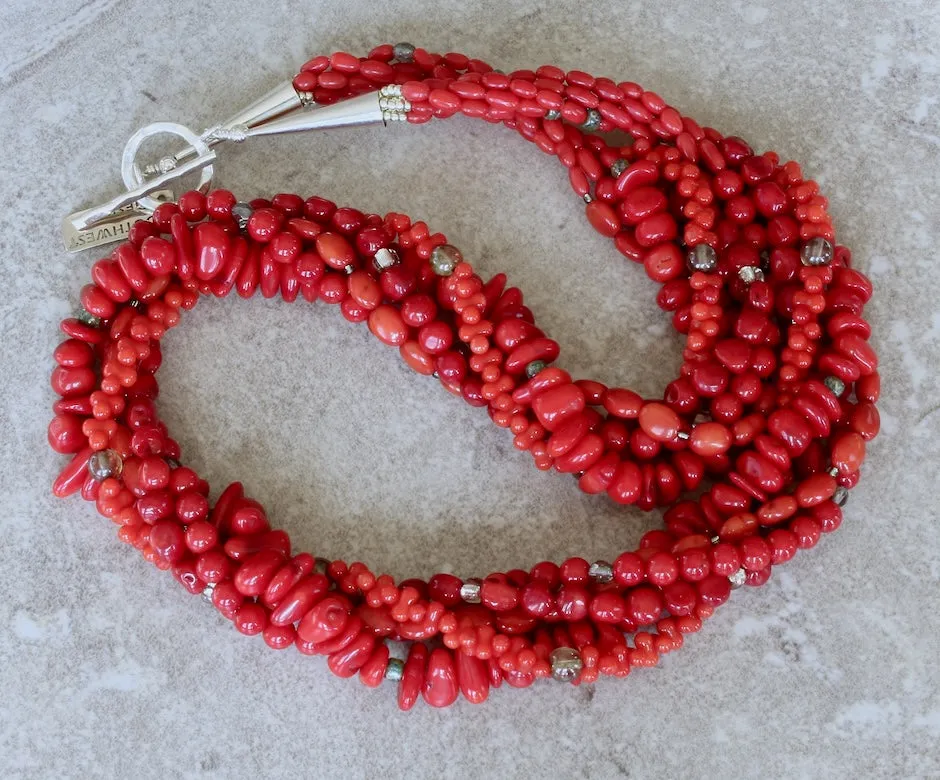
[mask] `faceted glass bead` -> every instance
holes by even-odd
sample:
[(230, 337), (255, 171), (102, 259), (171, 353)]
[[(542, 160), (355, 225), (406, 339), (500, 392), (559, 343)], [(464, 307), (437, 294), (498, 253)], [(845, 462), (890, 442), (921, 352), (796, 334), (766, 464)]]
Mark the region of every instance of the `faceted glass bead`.
[(709, 244), (698, 244), (690, 250), (687, 256), (687, 264), (691, 270), (707, 273), (713, 272), (717, 265), (717, 256), (715, 251)]
[(811, 266), (822, 266), (829, 265), (833, 258), (834, 251), (833, 246), (827, 239), (818, 236), (813, 238), (804, 245), (801, 250), (801, 259), (804, 265)]

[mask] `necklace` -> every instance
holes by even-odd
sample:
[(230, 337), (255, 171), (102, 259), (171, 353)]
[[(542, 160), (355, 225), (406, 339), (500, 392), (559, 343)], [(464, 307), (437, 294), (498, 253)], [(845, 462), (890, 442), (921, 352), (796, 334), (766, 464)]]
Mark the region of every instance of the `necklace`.
[[(400, 43), (380, 46), (363, 59), (341, 52), (309, 60), (296, 77), (222, 124), (198, 135), (173, 122), (150, 125), (130, 139), (122, 166), (127, 193), (65, 220), (66, 241), (75, 250), (123, 237), (112, 254), (94, 264), (78, 316), (61, 322), (66, 338), (56, 349), (52, 385), (59, 397), (49, 429), (50, 445), (71, 458), (53, 485), (57, 497), (78, 493), (118, 526), (118, 536), (194, 594), (201, 593), (243, 634), (260, 634), (270, 647), (326, 656), (331, 672), (376, 687), (386, 678), (398, 682), (398, 705), (407, 711), (421, 695), (432, 706), (485, 701), (492, 686), (525, 687), (545, 676), (578, 684), (652, 665), (694, 633), (736, 587), (766, 583), (772, 570), (840, 526), (848, 489), (856, 485), (867, 442), (877, 434), (880, 381), (862, 310), (873, 290), (834, 235), (826, 200), (795, 164), (699, 125), (641, 86), (547, 66), (505, 74), (461, 54), (438, 55)], [(293, 552), (288, 534), (271, 528), (264, 508), (233, 482), (212, 504), (207, 483), (180, 462), (180, 448), (159, 419), (155, 403), (161, 338), (202, 295), (223, 297), (232, 293), (334, 303), (349, 322), (362, 323), (418, 373), (488, 414), (541, 469), (573, 474), (581, 490), (646, 510), (665, 506), (664, 525), (609, 563), (578, 558), (470, 579), (447, 574), (397, 583), (358, 564)], [(685, 340), (681, 373), (657, 400), (570, 375), (558, 364), (559, 344), (546, 336), (503, 273), (485, 280), (443, 234), (402, 214), (373, 215), (323, 199), (286, 194), (243, 202), (224, 189), (210, 189), (217, 145), (265, 135), (371, 122), (419, 124), (459, 113), (509, 127), (561, 162), (592, 226), (660, 286), (656, 300)], [(188, 142), (184, 151), (141, 169), (134, 160), (144, 139), (169, 131)], [(182, 175), (199, 171), (200, 186), (171, 201), (162, 192)], [(625, 130), (633, 143), (612, 146), (602, 134)], [(411, 642), (405, 658), (391, 658), (388, 641)]]

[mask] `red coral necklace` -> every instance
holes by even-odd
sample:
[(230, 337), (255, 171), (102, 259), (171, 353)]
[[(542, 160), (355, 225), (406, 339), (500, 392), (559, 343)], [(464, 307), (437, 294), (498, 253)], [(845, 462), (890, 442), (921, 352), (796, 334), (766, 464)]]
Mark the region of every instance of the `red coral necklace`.
[[(66, 220), (72, 249), (127, 239), (92, 267), (92, 282), (81, 290), (82, 313), (61, 323), (67, 338), (56, 348), (52, 387), (58, 395), (48, 437), (55, 451), (73, 456), (53, 485), (57, 497), (79, 493), (118, 526), (118, 536), (193, 593), (201, 593), (245, 635), (260, 634), (270, 647), (326, 656), (330, 671), (373, 687), (397, 680), (398, 705), (407, 711), (421, 695), (432, 706), (485, 701), (492, 686), (526, 687), (545, 676), (578, 683), (654, 665), (725, 602), (734, 586), (764, 584), (772, 570), (840, 526), (847, 490), (856, 484), (867, 444), (878, 432), (879, 373), (862, 311), (872, 292), (868, 278), (851, 267), (850, 250), (836, 244), (826, 200), (797, 164), (702, 127), (638, 85), (549, 66), (503, 74), (481, 61), (402, 45), (380, 45), (364, 58), (341, 52), (307, 61), (295, 79), (201, 137), (176, 124), (154, 124), (130, 139), (122, 168), (128, 193)], [(581, 490), (646, 510), (665, 506), (664, 525), (610, 563), (577, 558), (465, 580), (449, 574), (398, 583), (359, 564), (293, 552), (287, 533), (271, 529), (264, 508), (235, 482), (210, 503), (209, 485), (185, 465), (155, 406), (162, 337), (204, 295), (223, 297), (231, 293), (334, 303), (349, 322), (363, 323), (410, 366), (506, 427), (539, 469), (575, 474)], [(686, 339), (680, 376), (657, 399), (572, 376), (558, 364), (559, 346), (538, 327), (518, 288), (507, 287), (505, 274), (485, 280), (442, 234), (402, 214), (373, 215), (319, 198), (284, 194), (242, 203), (227, 190), (209, 190), (216, 145), (262, 135), (369, 122), (421, 123), (459, 113), (511, 128), (565, 165), (591, 225), (660, 285), (657, 300)], [(159, 132), (177, 132), (190, 146), (141, 171), (134, 162), (141, 141)], [(201, 187), (167, 203), (151, 197), (186, 172), (202, 171)], [(406, 658), (390, 658), (388, 639), (411, 642)], [(625, 130), (634, 142), (614, 147), (602, 134)]]

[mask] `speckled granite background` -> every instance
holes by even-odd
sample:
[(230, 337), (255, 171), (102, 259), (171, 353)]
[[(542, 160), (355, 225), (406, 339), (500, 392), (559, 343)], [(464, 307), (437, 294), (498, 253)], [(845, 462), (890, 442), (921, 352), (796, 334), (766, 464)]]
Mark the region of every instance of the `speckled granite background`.
[[(0, 8), (0, 138), (2, 142), (2, 465), (0, 475), (0, 777), (177, 777), (940, 777), (937, 469), (940, 444), (936, 367), (940, 357), (938, 234), (940, 154), (940, 7), (931, 2), (825, 2), (567, 3), (549, 11), (538, 2), (258, 3), (212, 0), (191, 5), (121, 0), (70, 0), (42, 4), (13, 0)], [(52, 395), (48, 380), (58, 320), (72, 310), (95, 255), (65, 256), (57, 232), (64, 213), (117, 193), (119, 152), (134, 129), (160, 119), (204, 127), (262, 93), (314, 53), (342, 49), (361, 52), (386, 39), (465, 51), (506, 70), (549, 62), (639, 81), (701, 121), (802, 162), (830, 196), (841, 237), (878, 287), (869, 311), (883, 363), (882, 427), (840, 533), (781, 569), (764, 589), (738, 591), (704, 630), (658, 669), (580, 689), (546, 683), (524, 692), (499, 689), (485, 706), (398, 713), (391, 684), (373, 692), (329, 675), (322, 660), (268, 651), (259, 639), (247, 639), (116, 540), (112, 526), (79, 500), (53, 501), (48, 488), (63, 460), (44, 445)], [(304, 550), (360, 560), (400, 578), (451, 569), (466, 576), (580, 553), (590, 559), (613, 556), (659, 520), (581, 495), (569, 479), (538, 473), (487, 418), (407, 371), (396, 355), (322, 305), (204, 301), (166, 341), (160, 406), (191, 463), (218, 489), (239, 477)], [(457, 119), (429, 126), (355, 129), (253, 142), (224, 151), (217, 181), (248, 197), (286, 191), (320, 193), (367, 210), (404, 210), (443, 231), (487, 272), (507, 271), (555, 339), (571, 372), (657, 394), (678, 368), (679, 343), (654, 305), (652, 284), (589, 229), (559, 167), (508, 132)]]

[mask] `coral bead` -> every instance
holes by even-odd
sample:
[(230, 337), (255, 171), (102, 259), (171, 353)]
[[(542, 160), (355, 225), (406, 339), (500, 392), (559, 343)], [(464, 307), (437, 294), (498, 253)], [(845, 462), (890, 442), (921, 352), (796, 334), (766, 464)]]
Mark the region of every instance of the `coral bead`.
[(664, 442), (674, 440), (679, 432), (680, 422), (679, 416), (670, 408), (664, 404), (656, 402), (644, 404), (639, 413), (639, 424), (643, 431), (654, 440)]
[(349, 620), (349, 614), (347, 605), (337, 597), (332, 596), (323, 599), (304, 615), (298, 626), (298, 635), (303, 641), (311, 643), (320, 643), (338, 636), (345, 628)]
[(705, 422), (694, 426), (691, 432), (689, 444), (691, 450), (702, 457), (711, 457), (723, 454), (731, 447), (733, 440), (731, 432), (726, 426), (716, 422)]
[(453, 703), (457, 698), (459, 687), (457, 672), (451, 651), (445, 648), (435, 648), (430, 654), (428, 659), (424, 683), (421, 693), (426, 702), (434, 707), (446, 707)]
[(398, 310), (390, 305), (380, 305), (369, 314), (368, 322), (370, 331), (382, 342), (390, 346), (400, 346), (407, 341), (409, 333), (408, 327), (404, 322)]
[(594, 200), (586, 206), (586, 215), (590, 224), (602, 235), (610, 237), (614, 236), (620, 230), (620, 222), (614, 209), (608, 204), (599, 200)]
[(356, 257), (354, 248), (346, 238), (336, 233), (324, 232), (317, 236), (315, 241), (317, 252), (324, 262), (333, 269), (342, 270), (355, 262)]
[(638, 625), (648, 625), (654, 623), (660, 616), (664, 605), (662, 596), (659, 590), (650, 586), (640, 586), (631, 590), (626, 597), (626, 614)]
[(581, 388), (573, 384), (566, 384), (551, 389), (537, 396), (532, 403), (532, 407), (540, 423), (549, 431), (554, 431), (566, 420), (584, 410), (586, 403), (584, 392)]

